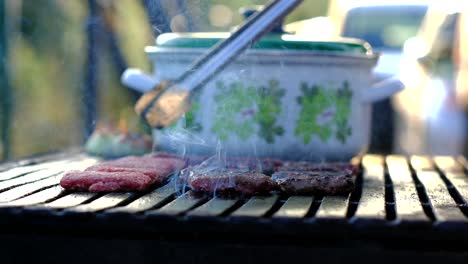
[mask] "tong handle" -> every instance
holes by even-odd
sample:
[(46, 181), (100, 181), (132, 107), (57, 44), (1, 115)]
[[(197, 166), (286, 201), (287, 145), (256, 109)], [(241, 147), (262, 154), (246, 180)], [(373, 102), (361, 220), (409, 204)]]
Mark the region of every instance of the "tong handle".
[(262, 10), (250, 16), (241, 27), (237, 30), (228, 38), (218, 43), (206, 54), (197, 60), (176, 82), (187, 89), (192, 90), (197, 89), (209, 80), (214, 75), (226, 67), (234, 58), (267, 33), (282, 19), (293, 9), (303, 1), (301, 0), (275, 0), (268, 5)]
[(210, 49), (208, 53), (203, 56), (192, 65), (180, 78), (170, 85), (159, 84), (152, 90), (144, 94), (137, 103), (135, 107), (136, 112), (145, 118), (152, 127), (157, 128), (164, 128), (177, 120), (190, 109), (190, 104), (195, 90), (199, 88), (230, 63), (238, 55), (244, 50), (254, 43), (262, 36), (271, 30), (271, 28), (303, 0), (275, 0), (261, 11), (252, 16), (237, 30), (228, 38), (220, 42)]

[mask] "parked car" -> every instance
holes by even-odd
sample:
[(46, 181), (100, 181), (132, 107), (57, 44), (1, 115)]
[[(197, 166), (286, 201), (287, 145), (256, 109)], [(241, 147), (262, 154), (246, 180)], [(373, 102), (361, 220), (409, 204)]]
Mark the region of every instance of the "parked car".
[[(402, 62), (403, 50), (403, 46), (406, 40), (416, 35), (423, 19), (428, 9), (429, 1), (404, 0), (382, 1), (366, 1), (332, 0), (330, 4), (329, 12), (329, 17), (339, 36), (349, 37), (363, 39), (370, 43), (374, 50), (382, 53), (374, 70), (374, 81), (377, 82), (394, 75), (399, 75), (400, 67)], [(370, 151), (386, 153), (393, 152), (395, 147), (394, 137), (395, 125), (395, 114), (390, 99), (386, 99), (373, 105), (371, 140)]]
[(313, 34), (319, 37), (326, 38), (341, 36), (365, 39), (372, 45), (373, 49), (382, 53), (374, 72), (375, 82), (396, 74), (402, 79), (408, 89), (394, 98), (392, 103), (388, 100), (374, 104), (371, 152), (393, 152), (409, 154), (456, 154), (463, 151), (463, 141), (466, 140), (463, 117), (463, 107), (468, 108), (468, 89), (465, 75), (468, 70), (466, 36), (468, 35), (466, 21), (460, 11), (468, 9), (467, 2), (452, 0), (441, 1), (419, 0), (375, 0), (371, 1), (343, 0), (331, 0), (327, 17), (319, 17), (293, 23), (286, 25), (286, 29), (297, 34)]
[(369, 1), (357, 0), (331, 0), (330, 3), (327, 17), (318, 17), (291, 23), (285, 26), (286, 31), (302, 35), (311, 35), (321, 38), (331, 38), (340, 36), (363, 39), (370, 43), (374, 50), (378, 51), (382, 54), (375, 69), (377, 79), (381, 79), (398, 73), (399, 66), (401, 59), (404, 42), (417, 34), (423, 19), (431, 2), (418, 0)]
[(395, 97), (393, 102), (397, 113), (396, 118), (396, 151), (408, 154), (423, 154), (456, 155), (467, 151), (466, 144), (466, 115), (468, 103), (466, 98), (468, 85), (463, 78), (467, 71), (467, 42), (468, 30), (466, 19), (467, 14), (461, 6), (453, 5), (449, 9), (438, 6), (431, 6), (424, 19), (420, 30), (417, 36), (406, 41), (403, 50), (403, 62), (401, 66), (400, 75), (407, 88), (406, 90)]

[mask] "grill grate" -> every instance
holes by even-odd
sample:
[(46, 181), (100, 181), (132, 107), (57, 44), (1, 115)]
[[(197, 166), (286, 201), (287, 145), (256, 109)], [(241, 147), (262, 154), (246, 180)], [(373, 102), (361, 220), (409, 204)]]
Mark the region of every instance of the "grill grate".
[(384, 156), (368, 155), (363, 157), (355, 191), (348, 196), (294, 196), (288, 197), (277, 195), (242, 198), (224, 198), (198, 195), (189, 191), (179, 194), (172, 182), (146, 193), (113, 193), (103, 194), (68, 192), (57, 186), (63, 172), (73, 169), (83, 169), (99, 161), (82, 153), (65, 154), (39, 158), (39, 162), (30, 160), (3, 166), (0, 175), (0, 222), (19, 228), (39, 225), (43, 228), (77, 228), (137, 233), (165, 233), (186, 231), (202, 233), (218, 232), (282, 235), (292, 235), (305, 238), (311, 235), (330, 237), (334, 235), (373, 238), (381, 240), (405, 237), (439, 240), (448, 239), (468, 240), (468, 166), (465, 157), (427, 157), (419, 156), (407, 157), (395, 155)]

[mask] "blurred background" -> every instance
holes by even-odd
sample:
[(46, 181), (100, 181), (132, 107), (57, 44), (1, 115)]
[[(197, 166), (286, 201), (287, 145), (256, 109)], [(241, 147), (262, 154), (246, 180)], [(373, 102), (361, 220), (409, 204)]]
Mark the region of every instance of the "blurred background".
[[(137, 67), (149, 72), (153, 70), (143, 48), (154, 43), (154, 37), (165, 32), (229, 31), (244, 20), (238, 9), (269, 3), (265, 0), (84, 0), (79, 1), (57, 0), (0, 0), (0, 55), (2, 62), (0, 68), (0, 160), (18, 158), (81, 145), (97, 125), (125, 125), (126, 129), (145, 132), (145, 127), (134, 113), (133, 106), (138, 96), (120, 84), (120, 74), (128, 67)], [(371, 151), (410, 154), (435, 154), (454, 155), (467, 152), (468, 74), (468, 6), (465, 0), (426, 1), (406, 0), (383, 1), (323, 0), (304, 0), (303, 4), (286, 19), (284, 27), (287, 32), (323, 38), (339, 36), (361, 38), (369, 42), (382, 56), (375, 70), (375, 81), (397, 74), (407, 86), (407, 90), (391, 100), (380, 102), (374, 106), (373, 137)]]

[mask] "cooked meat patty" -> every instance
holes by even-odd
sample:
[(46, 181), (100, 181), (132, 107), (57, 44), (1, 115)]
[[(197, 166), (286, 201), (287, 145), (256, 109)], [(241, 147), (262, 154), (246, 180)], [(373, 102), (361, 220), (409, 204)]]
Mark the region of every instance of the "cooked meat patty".
[(275, 173), (272, 175), (272, 179), (278, 184), (282, 192), (289, 194), (315, 194), (326, 195), (345, 194), (350, 192), (354, 189), (355, 183), (355, 174), (357, 169), (352, 165), (344, 163), (318, 164), (303, 162), (288, 162)]
[(97, 171), (101, 168), (110, 168), (108, 167), (117, 168), (142, 168), (158, 170), (163, 168), (166, 169), (176, 170), (181, 169), (185, 166), (186, 162), (182, 159), (174, 157), (163, 157), (155, 156), (157, 157), (148, 156), (144, 156), (140, 157), (136, 156), (129, 156), (123, 158), (107, 161), (102, 162), (96, 165), (90, 167), (86, 170), (92, 170)]
[(188, 166), (194, 166), (198, 165), (205, 166), (206, 163), (210, 164), (215, 163), (219, 166), (225, 168), (237, 170), (261, 172), (265, 174), (270, 175), (280, 167), (283, 163), (282, 161), (273, 159), (259, 159), (248, 157), (230, 157), (225, 160), (219, 160), (214, 157), (200, 156), (189, 156), (186, 157)]
[(282, 161), (273, 159), (267, 159), (245, 158), (235, 157), (233, 158), (229, 158), (226, 162), (226, 167), (233, 169), (246, 170), (250, 171), (261, 172), (265, 174), (270, 175), (274, 172), (281, 166), (283, 165)]
[(142, 191), (147, 189), (154, 183), (154, 179), (140, 172), (128, 171), (111, 172), (95, 171), (71, 171), (66, 173), (59, 183), (64, 188), (70, 190), (81, 190), (93, 192), (129, 191)]
[(164, 168), (157, 169), (151, 168), (131, 168), (121, 167), (123, 168), (116, 167), (104, 166), (100, 166), (98, 167), (91, 167), (86, 169), (85, 171), (109, 172), (136, 172), (141, 173), (153, 179), (159, 180), (160, 181), (164, 181), (168, 173), (172, 169)]
[(75, 190), (80, 190), (96, 192), (115, 191), (141, 191), (150, 188), (151, 185), (163, 183), (172, 173), (181, 169), (185, 166), (185, 161), (175, 157), (154, 157), (148, 156), (142, 157), (130, 156), (119, 159), (110, 161), (106, 161), (96, 165), (89, 167), (84, 171), (71, 171), (66, 173), (61, 180), (60, 185), (66, 189)]
[(353, 174), (355, 174), (357, 170), (357, 167), (349, 163), (342, 162), (320, 163), (316, 163), (305, 161), (288, 161), (284, 162), (282, 166), (278, 167), (278, 171), (326, 171), (337, 172), (344, 171)]
[(251, 195), (268, 193), (277, 189), (276, 183), (267, 175), (257, 172), (248, 172), (231, 169), (218, 169), (207, 172), (198, 172), (192, 168), (189, 168), (183, 171), (182, 176), (186, 178), (189, 187), (193, 190), (198, 192), (219, 193), (239, 193), (247, 195)]

